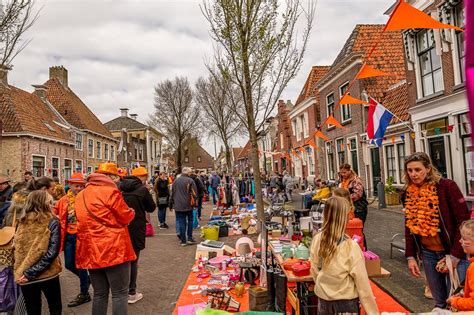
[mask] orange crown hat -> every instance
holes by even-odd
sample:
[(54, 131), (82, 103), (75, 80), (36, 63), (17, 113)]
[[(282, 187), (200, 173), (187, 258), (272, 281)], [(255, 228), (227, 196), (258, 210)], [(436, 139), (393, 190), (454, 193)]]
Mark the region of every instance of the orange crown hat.
[(145, 167), (137, 167), (132, 170), (132, 175), (135, 176), (147, 176), (148, 174), (148, 173)]
[(118, 168), (118, 173), (120, 177), (128, 176), (127, 175), (128, 173), (126, 169), (124, 168)]
[(117, 165), (114, 163), (103, 163), (99, 164), (98, 168), (95, 172), (97, 173), (109, 175), (114, 175), (119, 176)]
[(66, 181), (70, 184), (85, 184), (86, 182), (82, 173), (73, 173), (69, 179)]

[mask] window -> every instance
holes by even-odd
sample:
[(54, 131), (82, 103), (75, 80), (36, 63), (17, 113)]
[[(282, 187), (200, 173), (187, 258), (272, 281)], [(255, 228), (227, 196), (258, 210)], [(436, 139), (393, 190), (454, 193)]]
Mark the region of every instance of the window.
[[(327, 115), (329, 118), (329, 116), (334, 114), (334, 94), (332, 93), (325, 97), (328, 99), (326, 100), (327, 106)], [(330, 126), (332, 126), (331, 124)]]
[(202, 160), (201, 156), (198, 156), (197, 158), (197, 162), (202, 162)]
[(104, 158), (105, 160), (109, 160), (109, 146), (108, 144), (104, 144)]
[(386, 146), (386, 152), (387, 172), (387, 176), (386, 180), (388, 177), (392, 177), (394, 183), (397, 183), (397, 176), (396, 161), (395, 154), (394, 149), (395, 151), (394, 145), (390, 145)]
[(76, 150), (83, 150), (83, 135), (78, 133), (76, 133)]
[(189, 162), (189, 158), (187, 155), (184, 159), (184, 162), (187, 163)]
[(101, 159), (102, 157), (101, 146), (101, 142), (97, 141), (96, 146), (96, 157), (97, 159)]
[(71, 177), (72, 171), (72, 160), (68, 159), (64, 159), (64, 179), (67, 180)]
[(54, 177), (59, 177), (59, 158), (55, 157), (52, 158), (51, 176)]
[(303, 132), (304, 138), (310, 137), (309, 136), (309, 121), (308, 114), (306, 111), (303, 115), (303, 121), (302, 119), (303, 125)]
[(434, 34), (432, 30), (423, 30), (418, 32), (416, 36), (417, 52), (420, 69), (422, 88), (422, 96), (424, 97), (440, 91), (443, 89), (443, 79), (441, 65), (441, 58), (436, 54), (434, 38)]
[(114, 145), (111, 145), (110, 148), (110, 157), (111, 161), (115, 161), (116, 160), (115, 153), (115, 149)]
[(349, 149), (350, 153), (349, 155), (351, 166), (355, 173), (359, 174), (358, 167), (358, 160), (357, 147), (357, 143), (355, 138), (353, 138), (349, 140)]
[(94, 156), (93, 147), (94, 143), (93, 145), (93, 141), (94, 140), (90, 139), (88, 141), (88, 156), (89, 158), (93, 158)]
[[(138, 160), (138, 146), (136, 143), (134, 146), (134, 159), (137, 160)], [(186, 149), (185, 147), (185, 151), (186, 153)]]
[[(465, 33), (460, 31), (456, 31), (456, 43), (458, 55), (458, 59), (461, 75), (461, 82), (465, 82), (466, 77), (465, 72)], [(454, 9), (454, 24), (460, 28), (465, 29), (465, 11), (463, 3), (461, 1)]]
[(75, 160), (75, 172), (82, 173), (83, 171), (83, 161), (81, 160)]
[(93, 172), (93, 168), (90, 166), (88, 166), (87, 169), (87, 173), (90, 174)]
[(400, 183), (405, 183), (404, 178), (404, 164), (406, 155), (405, 150), (405, 143), (401, 143), (397, 144), (397, 149), (398, 167), (399, 177)]
[(338, 160), (338, 167), (345, 163), (345, 148), (344, 139), (342, 138), (336, 140), (336, 145)]
[(284, 145), (284, 138), (283, 133), (280, 133), (280, 149), (283, 149)]
[(143, 161), (143, 151), (144, 153), (143, 147), (141, 144), (139, 147), (139, 160), (142, 161)]
[[(342, 120), (343, 122), (347, 121), (351, 119), (351, 105), (341, 105), (341, 114)], [(347, 92), (349, 85), (349, 83), (346, 83), (339, 88), (340, 94), (340, 98)]]
[(36, 177), (41, 177), (45, 175), (45, 157), (37, 156), (33, 156), (32, 158), (33, 176)]
[(328, 164), (328, 175), (329, 179), (335, 179), (335, 174), (334, 159), (334, 155), (331, 141), (327, 142), (326, 143), (327, 160)]
[(310, 147), (306, 147), (306, 150), (305, 150), (307, 154), (309, 167), (309, 175), (315, 175), (315, 167), (312, 153), (312, 149)]
[(293, 119), (292, 122), (292, 128), (293, 136), (296, 136), (297, 132), (296, 129), (297, 131), (296, 127), (297, 129), (296, 119)]
[(300, 116), (296, 118), (296, 137), (297, 141), (299, 141), (301, 140), (302, 124), (302, 117)]

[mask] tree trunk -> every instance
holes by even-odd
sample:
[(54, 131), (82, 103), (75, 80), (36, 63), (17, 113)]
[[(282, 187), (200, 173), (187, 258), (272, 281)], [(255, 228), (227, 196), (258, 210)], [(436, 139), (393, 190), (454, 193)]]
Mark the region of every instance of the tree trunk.
[(176, 174), (181, 174), (182, 168), (182, 151), (181, 153), (182, 145), (182, 140), (179, 140), (178, 142), (176, 158), (177, 172)]
[(229, 145), (227, 141), (224, 141), (225, 153), (226, 158), (226, 162), (227, 172), (232, 173), (233, 171), (232, 167), (231, 154)]

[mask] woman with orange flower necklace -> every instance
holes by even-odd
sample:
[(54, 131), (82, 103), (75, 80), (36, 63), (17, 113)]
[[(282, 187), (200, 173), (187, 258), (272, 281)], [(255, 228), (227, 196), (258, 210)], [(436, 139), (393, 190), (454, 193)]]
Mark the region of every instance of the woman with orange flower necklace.
[(422, 259), (428, 283), (431, 290), (436, 307), (445, 308), (449, 292), (447, 281), (448, 270), (446, 266), (446, 255), (450, 257), (453, 267), (457, 269), (460, 281), (464, 281), (465, 274), (469, 263), (466, 258), (460, 243), (460, 232), (459, 228), (462, 222), (469, 219), (470, 215), (466, 202), (458, 186), (454, 181), (443, 178), (432, 164), (427, 153), (417, 152), (406, 158), (404, 166), (406, 186), (402, 198), (405, 209), (405, 224), (406, 256), (408, 260), (408, 267), (413, 276), (420, 278), (421, 274), (416, 258)]

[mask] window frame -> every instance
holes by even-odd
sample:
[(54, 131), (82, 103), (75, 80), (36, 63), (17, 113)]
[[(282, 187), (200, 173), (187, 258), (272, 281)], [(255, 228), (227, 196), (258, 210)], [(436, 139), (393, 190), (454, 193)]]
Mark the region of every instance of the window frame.
[[(398, 169), (398, 177), (399, 175), (398, 183), (401, 184), (405, 184), (404, 175), (404, 165), (405, 159), (407, 156), (407, 154), (405, 142), (400, 142), (395, 144), (396, 146), (396, 156), (398, 164), (397, 163)], [(399, 148), (403, 148), (403, 157), (401, 157), (399, 153), (400, 153)]]
[(116, 161), (115, 147), (114, 145), (110, 145), (110, 155), (111, 159), (109, 160), (113, 161)]
[(326, 158), (328, 174), (327, 174), (329, 179), (332, 180), (336, 179), (336, 170), (334, 162), (334, 152), (332, 146), (332, 142), (334, 141), (330, 141), (326, 142)]
[[(434, 36), (432, 36), (432, 29), (425, 29), (418, 31), (415, 35), (415, 41), (417, 58), (418, 66), (418, 70), (419, 78), (421, 86), (421, 94), (422, 98), (441, 92), (444, 88), (442, 66), (442, 61), (441, 56), (436, 55), (436, 45)], [(429, 58), (430, 71), (424, 74), (423, 73), (421, 60), (424, 55), (427, 55)], [(420, 50), (419, 43), (419, 37), (422, 33), (425, 37), (426, 35), (427, 46), (424, 50)], [(426, 86), (423, 79), (429, 76), (431, 76), (431, 83), (432, 93), (427, 94), (426, 90)], [(435, 73), (439, 71), (441, 74), (441, 86), (439, 90), (436, 90), (435, 77)], [(433, 69), (433, 56), (439, 59), (439, 68)], [(431, 36), (432, 38), (432, 44), (428, 46), (429, 42)]]
[[(61, 169), (60, 164), (61, 166), (61, 161), (60, 157), (54, 156), (52, 156), (51, 159), (51, 177), (56, 177), (61, 178), (60, 175), (60, 171)], [(57, 167), (54, 167), (53, 159), (57, 161)], [(54, 175), (53, 171), (56, 170), (56, 175)]]
[(108, 143), (104, 143), (104, 158), (107, 162), (109, 159), (109, 145)]
[[(345, 145), (344, 138), (337, 138), (336, 140), (335, 138), (335, 142), (337, 157), (337, 169), (339, 169), (342, 164), (346, 163), (346, 159)], [(343, 149), (341, 151), (341, 148), (345, 148)], [(341, 155), (342, 157), (342, 162), (341, 159)]]
[(96, 141), (96, 159), (102, 159), (102, 145), (101, 141)]
[[(385, 158), (386, 172), (385, 171), (386, 182), (390, 176), (393, 178), (393, 182), (394, 184), (398, 184), (398, 162), (396, 154), (396, 148), (395, 144), (384, 145), (385, 155), (384, 153)], [(389, 155), (389, 148), (391, 153), (390, 158)]]
[[(39, 177), (46, 176), (46, 172), (45, 174), (46, 168), (46, 157), (45, 155), (33, 154), (32, 153), (31, 168), (34, 177)], [(37, 158), (41, 158), (43, 161), (43, 166), (41, 174), (37, 175), (37, 173), (35, 174), (34, 160), (35, 156)]]
[[(81, 151), (83, 151), (83, 145), (84, 135), (80, 133), (76, 133), (76, 144), (75, 149)], [(80, 146), (77, 145), (81, 144), (80, 145)], [(80, 142), (79, 140), (80, 138)]]
[[(348, 152), (347, 159), (348, 157), (348, 162), (351, 166), (355, 173), (359, 174), (359, 166), (358, 145), (357, 136), (354, 137), (351, 137), (347, 138), (348, 148)], [(353, 155), (354, 155), (357, 161), (357, 165), (354, 166), (353, 159)], [(352, 141), (354, 141), (355, 145), (355, 149), (352, 148)]]
[[(74, 168), (75, 172), (78, 172), (83, 173), (84, 169), (83, 159), (82, 161), (82, 159), (78, 159), (74, 160)], [(80, 161), (81, 167), (79, 172), (77, 166), (77, 162), (78, 162)]]
[[(346, 123), (351, 121), (352, 119), (352, 109), (351, 105), (350, 105), (344, 104), (346, 105), (340, 105), (341, 121), (341, 123)], [(342, 97), (348, 89), (349, 87), (349, 81), (347, 81), (339, 87), (339, 94), (341, 100), (342, 98)], [(346, 110), (348, 114), (348, 117), (346, 118), (345, 114)], [(348, 93), (349, 95), (351, 94), (349, 93)], [(343, 90), (346, 89), (345, 91)]]
[[(329, 115), (334, 115), (335, 105), (335, 101), (334, 92), (332, 92), (327, 95), (326, 96), (326, 103), (327, 117), (331, 116)], [(332, 128), (335, 126), (333, 125), (327, 124), (328, 128)], [(332, 97), (332, 101), (330, 103), (329, 98)]]
[(92, 139), (88, 139), (88, 158), (94, 158), (95, 154), (94, 156), (94, 140)]
[[(465, 63), (465, 32), (461, 32), (457, 30), (454, 30), (455, 37), (456, 61), (459, 68), (459, 77), (460, 83), (466, 83)], [(466, 23), (465, 22), (465, 7), (463, 1), (461, 1), (453, 8), (452, 13), (453, 18), (454, 22), (454, 25), (465, 30)], [(460, 7), (463, 12), (464, 18), (463, 24), (459, 22), (457, 18), (458, 18), (457, 9), (458, 11)], [(461, 51), (463, 51), (464, 55), (461, 56)], [(462, 40), (459, 39), (462, 38)]]
[[(72, 175), (74, 169), (72, 168), (74, 167), (73, 160), (69, 158), (65, 158), (64, 161), (64, 169), (63, 167), (64, 173), (64, 179), (67, 180), (71, 177), (69, 176)], [(66, 170), (66, 161), (69, 161), (70, 163), (70, 168), (68, 168), (70, 171), (70, 173), (68, 177), (68, 172)]]

